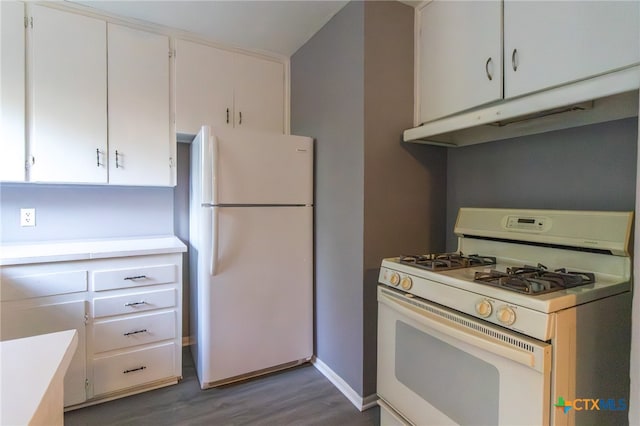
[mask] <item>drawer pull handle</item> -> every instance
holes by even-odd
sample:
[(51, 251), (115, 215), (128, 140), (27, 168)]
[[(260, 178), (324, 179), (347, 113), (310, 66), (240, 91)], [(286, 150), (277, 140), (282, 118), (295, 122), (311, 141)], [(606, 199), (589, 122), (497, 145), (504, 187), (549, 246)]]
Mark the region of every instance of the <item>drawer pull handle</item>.
[(143, 300), (144, 301), (136, 302), (132, 302), (126, 303), (124, 306), (126, 307), (130, 307), (132, 306), (143, 305), (147, 303)]
[(123, 371), (123, 374), (126, 374), (134, 372), (143, 370), (147, 368), (146, 366), (140, 366), (140, 367)]
[(141, 333), (147, 332), (147, 329), (140, 329), (142, 330), (138, 330), (130, 332), (124, 333), (124, 336), (128, 336)]
[(143, 279), (147, 278), (146, 275), (139, 275), (137, 276), (125, 277), (124, 280), (132, 280)]

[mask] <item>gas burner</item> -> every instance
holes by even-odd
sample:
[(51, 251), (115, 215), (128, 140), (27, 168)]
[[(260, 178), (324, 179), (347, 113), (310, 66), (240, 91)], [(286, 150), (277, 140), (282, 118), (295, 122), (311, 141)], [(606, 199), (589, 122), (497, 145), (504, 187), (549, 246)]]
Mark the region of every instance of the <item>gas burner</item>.
[(475, 281), (491, 285), (526, 294), (542, 294), (583, 285), (595, 283), (595, 277), (593, 273), (587, 272), (582, 272), (568, 271), (564, 268), (558, 269), (554, 271), (548, 271), (544, 265), (540, 264), (536, 266), (525, 265), (520, 267), (513, 267), (507, 268), (505, 272), (494, 270), (487, 272), (475, 272)]
[(489, 265), (493, 265), (497, 262), (495, 257), (483, 256), (476, 254), (465, 256), (461, 253), (442, 253), (440, 254), (410, 255), (400, 257), (400, 263), (406, 264), (433, 271), (438, 271), (456, 269), (474, 266)]

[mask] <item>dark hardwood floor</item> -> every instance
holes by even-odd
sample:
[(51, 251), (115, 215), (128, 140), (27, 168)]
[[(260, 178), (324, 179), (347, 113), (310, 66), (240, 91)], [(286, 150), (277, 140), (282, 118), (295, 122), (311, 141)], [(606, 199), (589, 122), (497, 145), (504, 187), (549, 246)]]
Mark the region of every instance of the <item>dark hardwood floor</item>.
[(379, 424), (379, 407), (372, 408), (361, 413), (319, 372), (309, 364), (243, 382), (203, 391), (199, 387), (190, 353), (186, 348), (183, 354), (183, 380), (175, 385), (65, 413), (64, 421), (66, 426), (83, 425), (89, 426), (106, 425), (286, 425), (366, 426)]

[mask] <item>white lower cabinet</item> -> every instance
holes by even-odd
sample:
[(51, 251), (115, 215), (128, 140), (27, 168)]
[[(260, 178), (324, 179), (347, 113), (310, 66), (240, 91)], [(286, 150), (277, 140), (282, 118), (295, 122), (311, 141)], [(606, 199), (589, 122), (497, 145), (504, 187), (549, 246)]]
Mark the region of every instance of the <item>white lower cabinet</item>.
[(174, 376), (174, 367), (176, 355), (176, 345), (171, 342), (163, 345), (133, 350), (108, 356), (94, 358), (93, 362), (94, 382), (94, 395), (98, 396), (162, 380)]
[(0, 340), (10, 340), (72, 329), (76, 329), (78, 333), (78, 347), (72, 359), (64, 380), (64, 405), (69, 406), (86, 401), (85, 385), (86, 381), (86, 336), (85, 323), (87, 308), (86, 296), (87, 286), (87, 265), (80, 262), (61, 262), (53, 264), (44, 264), (5, 266), (0, 268)]
[(143, 389), (177, 381), (181, 376), (181, 276), (181, 254), (132, 258), (110, 259), (101, 262), (91, 273), (91, 306), (89, 367), (90, 366), (88, 391), (91, 398), (109, 397), (120, 392), (133, 393)]
[(166, 312), (156, 313), (145, 315), (141, 315), (100, 322), (94, 324), (94, 343), (93, 348), (95, 353), (97, 353), (167, 340), (173, 340), (176, 336), (176, 324), (175, 311), (168, 311)]
[(74, 329), (78, 330), (78, 346), (66, 373), (64, 381), (64, 406), (70, 406), (82, 403), (86, 400), (85, 388), (86, 378), (86, 356), (85, 307), (86, 303), (84, 300), (54, 301), (55, 298), (44, 298), (40, 299), (34, 299), (24, 302), (14, 302), (2, 303), (1, 340), (9, 340)]
[(177, 306), (177, 295), (175, 289), (167, 288), (169, 289), (146, 291), (138, 291), (117, 295), (101, 297), (95, 297), (93, 300), (93, 307), (94, 317), (102, 317), (106, 316), (144, 312), (150, 310)]
[(7, 340), (72, 329), (78, 332), (78, 346), (65, 378), (64, 393), (64, 407), (76, 408), (114, 398), (141, 392), (177, 382), (182, 376), (181, 366), (182, 360), (181, 342), (182, 326), (182, 253), (167, 253), (87, 260), (52, 262), (35, 261), (31, 263), (0, 266), (0, 340)]

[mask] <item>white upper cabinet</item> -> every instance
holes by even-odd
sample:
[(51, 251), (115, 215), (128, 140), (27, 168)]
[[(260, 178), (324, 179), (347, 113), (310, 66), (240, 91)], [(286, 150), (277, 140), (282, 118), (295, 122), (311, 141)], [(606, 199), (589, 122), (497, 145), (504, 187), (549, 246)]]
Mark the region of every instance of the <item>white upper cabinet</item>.
[(241, 127), (283, 133), (284, 129), (284, 65), (279, 62), (224, 50), (201, 44), (183, 40), (176, 41), (176, 128), (178, 133), (196, 134), (202, 125)]
[(139, 185), (172, 186), (171, 147), (176, 142), (170, 130), (170, 98), (169, 53), (170, 49), (168, 37), (110, 23), (107, 28), (108, 40), (108, 119), (109, 183), (121, 185)]
[(62, 182), (107, 183), (107, 100), (106, 23), (98, 19), (62, 11), (38, 5), (30, 5), (30, 16), (33, 24), (29, 42), (29, 121), (30, 125), (29, 142), (30, 151), (33, 161), (30, 167), (30, 180), (38, 182)]
[(228, 51), (200, 44), (182, 40), (176, 40), (176, 128), (179, 133), (197, 134), (202, 125), (221, 126), (233, 126), (233, 74), (234, 54)]
[(426, 122), (502, 98), (502, 3), (495, 1), (435, 1), (428, 4), (421, 10), (419, 54), (419, 92), (420, 122)]
[(283, 133), (284, 125), (284, 100), (285, 96), (284, 79), (284, 67), (282, 63), (262, 59), (246, 55), (235, 55), (235, 62), (235, 118), (235, 126), (239, 127)]
[(505, 98), (508, 98), (608, 72), (640, 62), (640, 1), (556, 1), (544, 2), (522, 1), (504, 1)]
[(25, 11), (23, 2), (9, 1), (1, 1), (0, 6), (0, 29), (1, 33), (0, 46), (0, 149), (0, 181), (25, 181), (25, 175), (25, 34)]
[(433, 0), (417, 11), (420, 31), (417, 41), (417, 87), (416, 120), (418, 125), (497, 101), (518, 97), (566, 85), (625, 68), (640, 63), (640, 1), (522, 1), (518, 0), (464, 1)]

